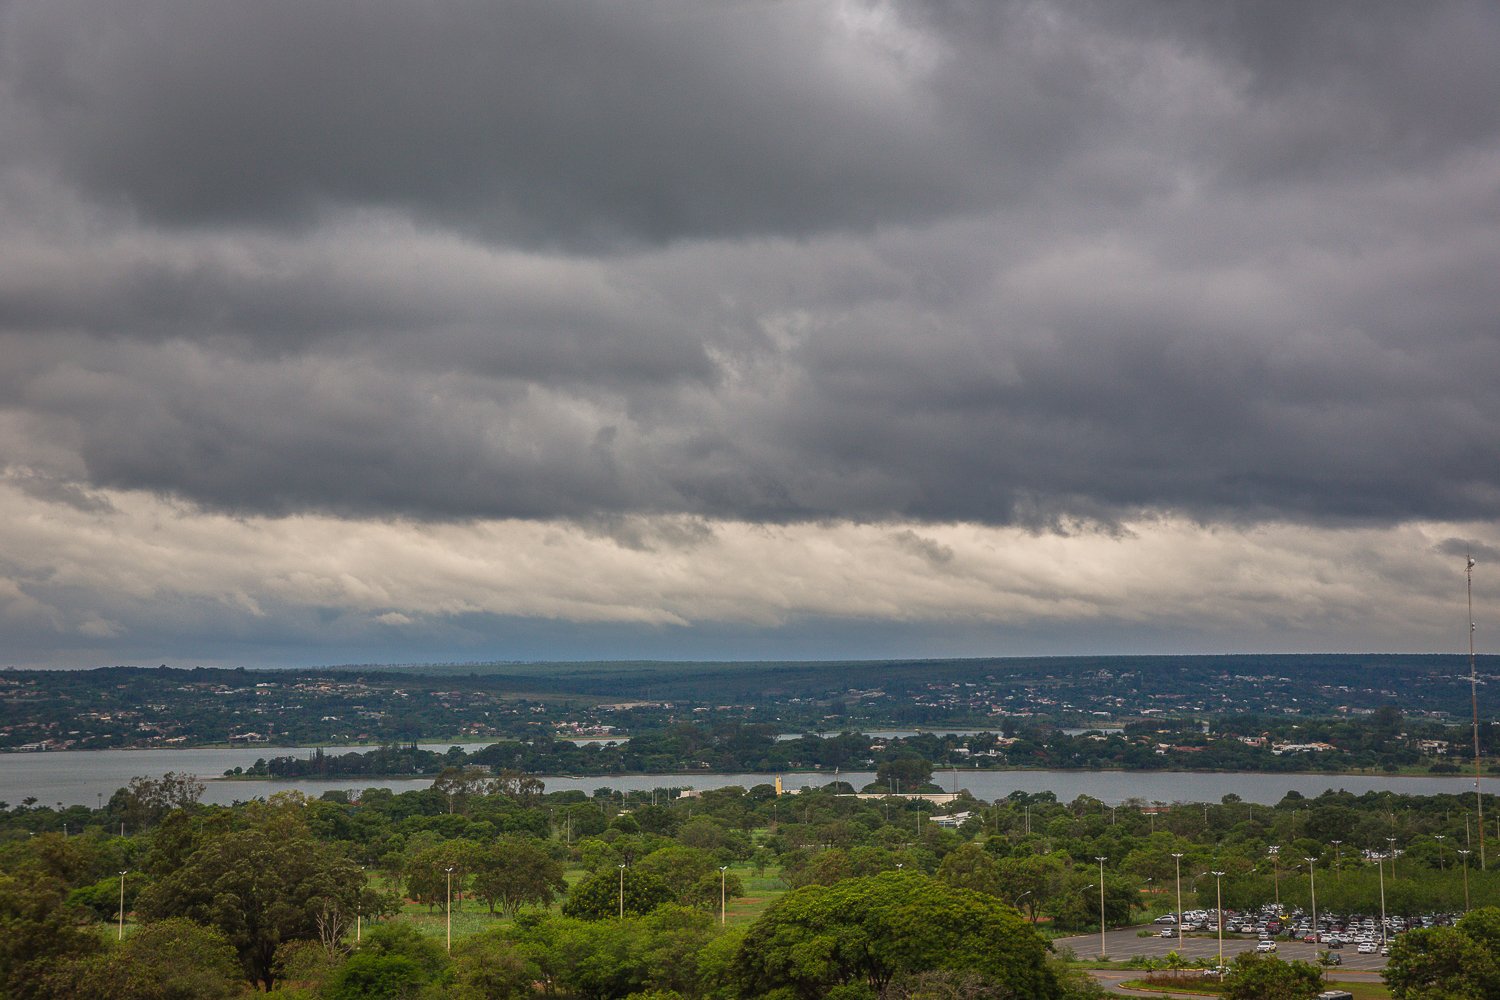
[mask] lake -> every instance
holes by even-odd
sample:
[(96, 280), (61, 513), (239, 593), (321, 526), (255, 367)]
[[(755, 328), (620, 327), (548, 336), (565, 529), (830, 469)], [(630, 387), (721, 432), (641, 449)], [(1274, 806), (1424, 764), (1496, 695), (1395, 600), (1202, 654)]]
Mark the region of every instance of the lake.
[[(1084, 794), (1113, 805), (1134, 797), (1150, 802), (1218, 801), (1229, 792), (1255, 804), (1275, 804), (1292, 789), (1310, 798), (1330, 789), (1358, 792), (1386, 790), (1407, 794), (1459, 794), (1473, 791), (1473, 777), (1453, 776), (1396, 777), (1361, 775), (1042, 770), (1026, 771), (981, 771), (938, 771), (933, 778), (946, 792), (956, 785), (987, 801), (1002, 798), (1016, 790), (1031, 792), (1051, 791), (1063, 802)], [(168, 771), (189, 772), (210, 780), (237, 766), (249, 767), (260, 757), (312, 753), (312, 748), (255, 747), (222, 749), (68, 751), (0, 754), (0, 798), (13, 805), (32, 795), (40, 804), (97, 806), (135, 776), (159, 777)], [(377, 779), (342, 778), (256, 781), (208, 781), (203, 801), (222, 805), (296, 789), (314, 797), (332, 789), (388, 788), (399, 791), (428, 787), (431, 778)], [(590, 793), (603, 786), (626, 791), (678, 787), (701, 789), (774, 782), (772, 774), (691, 774), (583, 776), (540, 775), (549, 791), (577, 789)], [(783, 774), (784, 788), (820, 786), (835, 779), (830, 771)], [(871, 771), (842, 772), (839, 777), (859, 787), (875, 779)], [(427, 749), (446, 750), (451, 744), (423, 744)]]

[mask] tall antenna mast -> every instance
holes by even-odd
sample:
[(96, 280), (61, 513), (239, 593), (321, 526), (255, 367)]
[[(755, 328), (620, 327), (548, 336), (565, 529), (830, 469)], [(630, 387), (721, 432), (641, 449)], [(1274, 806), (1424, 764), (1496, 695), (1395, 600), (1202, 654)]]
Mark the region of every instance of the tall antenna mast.
[(1473, 714), (1473, 726), (1476, 804), (1479, 833), (1479, 849), (1481, 870), (1485, 870), (1485, 832), (1481, 789), (1480, 785), (1481, 771), (1479, 720), (1477, 701), (1477, 674), (1475, 665), (1474, 636), (1476, 625), (1473, 615), (1472, 604), (1472, 573), (1476, 560), (1469, 554), (1466, 564), (1466, 573), (1469, 617), (1470, 622), (1469, 639), (1469, 660), (1471, 671), (1471, 699)]

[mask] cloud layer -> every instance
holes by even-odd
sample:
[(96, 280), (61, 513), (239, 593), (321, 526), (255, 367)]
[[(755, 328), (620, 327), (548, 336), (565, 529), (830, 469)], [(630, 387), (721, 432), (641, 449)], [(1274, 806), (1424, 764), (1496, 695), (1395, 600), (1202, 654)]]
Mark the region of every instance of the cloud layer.
[[(711, 656), (742, 642), (764, 656), (881, 656), (1188, 651), (1232, 643), (1268, 651), (1345, 651), (1356, 634), (1362, 650), (1462, 652), (1463, 561), (1447, 553), (1471, 550), (1476, 525), (1426, 523), (1332, 531), (1287, 524), (1228, 530), (1168, 519), (1136, 522), (1117, 532), (1036, 533), (1013, 527), (896, 523), (771, 525), (674, 517), (625, 519), (589, 526), (553, 519), (423, 524), (318, 517), (243, 518), (192, 511), (140, 493), (95, 494), (76, 504), (11, 482), (0, 487), (0, 540), (8, 585), (0, 591), (0, 617), (13, 655), (23, 662), (232, 662), (251, 654), (261, 663), (483, 658), (499, 648), (512, 658), (621, 655), (611, 644), (627, 644), (635, 656)], [(1480, 601), (1498, 590), (1480, 577)]]
[[(1148, 525), (1246, 540), (1233, 558), (1258, 566), (1261, 529), (1314, 547), (1347, 531), (1427, 539), (1396, 548), (1424, 560), (1456, 524), (1466, 542), (1499, 541), (1500, 339), (1500, 10), (1476, 3), (1221, 3), (560, 2), (392, 4), (59, 1), (0, 4), (0, 439), (10, 495), (135, 538), (149, 501), (172, 511), (181, 560), (239, 524), (267, 533), (320, 524), (299, 549), (310, 562), (350, 557), (333, 539), (377, 531), (471, 552), (471, 531), (597, 540), (633, 525), (707, 535), (741, 577), (752, 539), (813, 553), (825, 542), (871, 575), (899, 553), (948, 572), (978, 552), (1089, 537), (1088, 561), (1115, 567), (1111, 620), (1167, 634), (1190, 626), (1135, 589), (1119, 558), (1166, 559), (1133, 543)], [(680, 606), (603, 551), (583, 547), (564, 563), (616, 592), (594, 606), (536, 568), (525, 601), (423, 599), (414, 587), (384, 607), (195, 577), (204, 608), (243, 590), (266, 613), (257, 648), (339, 607), (392, 626), (493, 614), (518, 620), (777, 629), (808, 619), (950, 623), (1007, 591), (993, 582), (909, 605), (859, 595), (821, 604), (838, 586), (782, 553), (768, 558), (785, 596)], [(17, 607), (52, 607), (59, 634), (174, 637), (171, 621), (108, 614), (108, 558), (72, 562), (70, 603), (45, 595), (45, 555), (0, 569)], [(1069, 600), (1005, 601), (1009, 623), (1060, 630)], [(1256, 644), (1227, 605), (1220, 645)]]

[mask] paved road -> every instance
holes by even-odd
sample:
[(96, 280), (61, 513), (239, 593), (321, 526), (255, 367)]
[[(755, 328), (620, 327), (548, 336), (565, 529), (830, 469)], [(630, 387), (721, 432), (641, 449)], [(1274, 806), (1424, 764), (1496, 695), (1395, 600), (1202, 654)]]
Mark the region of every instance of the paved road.
[[(1186, 935), (1179, 950), (1178, 938), (1140, 937), (1138, 927), (1105, 932), (1106, 955), (1113, 960), (1121, 961), (1137, 956), (1164, 957), (1168, 952), (1176, 950), (1190, 961), (1197, 958), (1218, 959), (1219, 942), (1216, 935)], [(1343, 957), (1343, 965), (1331, 971), (1349, 970), (1378, 971), (1384, 968), (1387, 959), (1377, 954), (1358, 955), (1354, 945), (1347, 945), (1338, 951)], [(1079, 958), (1090, 959), (1099, 956), (1100, 935), (1094, 934), (1059, 938), (1053, 942), (1056, 950), (1069, 949)], [(1318, 947), (1300, 942), (1280, 941), (1277, 955), (1286, 960), (1315, 961)], [(1253, 950), (1256, 945), (1255, 939), (1225, 934), (1223, 941), (1223, 953), (1226, 964), (1242, 951)]]

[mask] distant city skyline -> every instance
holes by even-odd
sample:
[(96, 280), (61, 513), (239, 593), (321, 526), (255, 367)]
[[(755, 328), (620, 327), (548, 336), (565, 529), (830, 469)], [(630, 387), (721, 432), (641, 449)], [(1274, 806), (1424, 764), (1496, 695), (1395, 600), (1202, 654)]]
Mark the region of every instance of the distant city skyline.
[(63, 1), (0, 7), (0, 605), (0, 665), (270, 665), (530, 659), (838, 659), (1056, 654), (1374, 651), (1468, 653), (1463, 560), (1473, 553), (1477, 652), (1500, 648), (1500, 252), (1500, 7), (1490, 3), (927, 3), (656, 0), (399, 5)]

